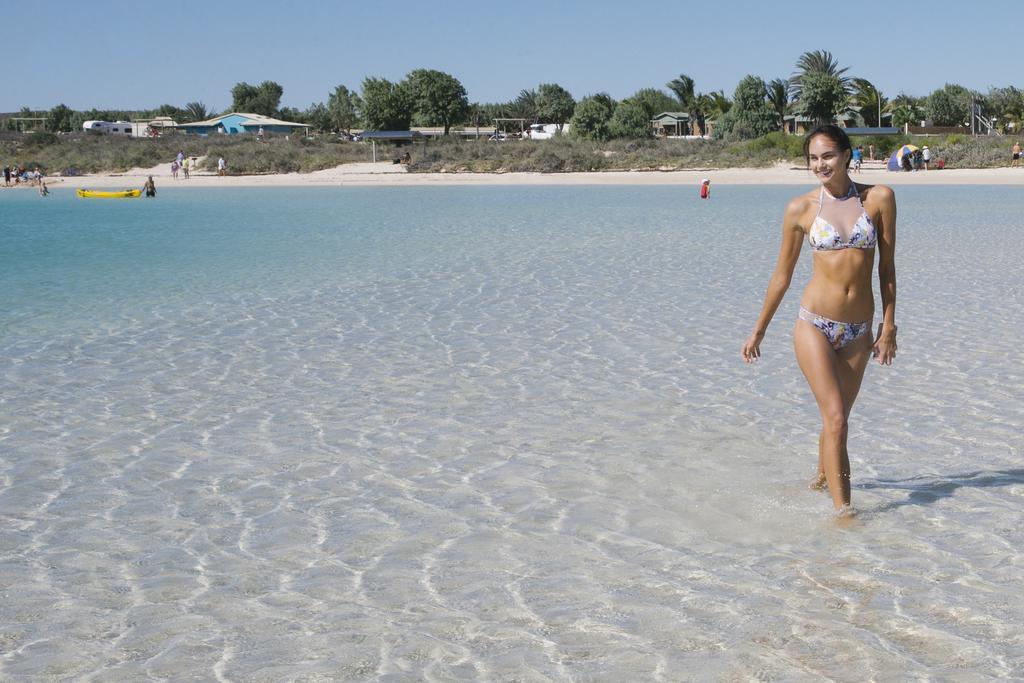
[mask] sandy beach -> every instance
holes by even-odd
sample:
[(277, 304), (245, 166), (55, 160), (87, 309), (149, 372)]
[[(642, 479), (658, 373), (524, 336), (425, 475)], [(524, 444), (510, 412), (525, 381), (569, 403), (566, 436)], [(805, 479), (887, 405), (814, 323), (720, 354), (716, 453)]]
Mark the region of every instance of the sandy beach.
[[(190, 180), (172, 179), (168, 163), (149, 169), (133, 169), (121, 174), (85, 175), (67, 178), (52, 177), (46, 179), (50, 188), (140, 188), (147, 177), (154, 176), (158, 189), (195, 187), (384, 186), (457, 186), (506, 185), (529, 186), (604, 185), (698, 185), (703, 178), (710, 178), (713, 184), (738, 185), (805, 185), (816, 181), (806, 169), (781, 163), (771, 168), (702, 168), (674, 171), (614, 171), (563, 173), (409, 173), (405, 167), (388, 162), (368, 163), (345, 164), (329, 169), (308, 173), (218, 176), (207, 172), (193, 174)], [(949, 169), (910, 173), (886, 171), (882, 162), (868, 162), (855, 179), (861, 183), (902, 185), (1024, 185), (1024, 168), (976, 169)]]

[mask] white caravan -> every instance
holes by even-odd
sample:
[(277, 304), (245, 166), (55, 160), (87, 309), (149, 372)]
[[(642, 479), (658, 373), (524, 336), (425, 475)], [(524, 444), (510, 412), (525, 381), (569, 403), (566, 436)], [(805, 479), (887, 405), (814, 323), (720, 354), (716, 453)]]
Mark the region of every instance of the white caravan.
[(132, 123), (124, 121), (111, 122), (95, 120), (90, 120), (83, 123), (83, 130), (87, 132), (91, 132), (103, 134), (113, 134), (127, 136), (132, 136)]

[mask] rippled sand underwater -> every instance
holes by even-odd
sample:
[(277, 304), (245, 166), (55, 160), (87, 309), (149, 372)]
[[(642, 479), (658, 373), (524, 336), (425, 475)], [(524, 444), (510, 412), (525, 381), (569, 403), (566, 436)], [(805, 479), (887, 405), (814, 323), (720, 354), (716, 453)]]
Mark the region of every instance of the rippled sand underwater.
[(900, 353), (893, 368), (870, 367), (850, 427), (857, 525), (843, 530), (831, 522), (828, 497), (805, 489), (816, 463), (817, 413), (791, 353), (791, 329), (811, 258), (807, 252), (754, 368), (739, 362), (739, 348), (754, 319), (778, 248), (781, 210), (794, 187), (719, 187), (710, 202), (696, 201), (696, 188), (372, 188), (163, 192), (156, 202), (84, 202), (58, 190), (49, 202), (14, 191), (0, 196), (0, 559), (0, 680), (438, 681), (977, 680), (1024, 677), (1022, 375), (1018, 328), (1024, 317), (1019, 257), (1006, 239), (1018, 228), (1016, 188), (909, 188), (897, 190)]

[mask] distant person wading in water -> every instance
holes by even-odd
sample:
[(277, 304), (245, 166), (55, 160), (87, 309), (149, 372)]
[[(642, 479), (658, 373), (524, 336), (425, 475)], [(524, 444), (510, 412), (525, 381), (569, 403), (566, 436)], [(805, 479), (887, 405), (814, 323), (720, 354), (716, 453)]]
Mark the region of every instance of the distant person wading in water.
[[(896, 205), (893, 190), (883, 185), (860, 185), (850, 179), (851, 144), (844, 130), (827, 124), (813, 129), (804, 140), (805, 157), (821, 186), (790, 201), (785, 211), (781, 248), (760, 315), (741, 352), (747, 364), (758, 360), (764, 335), (791, 282), (805, 237), (813, 252), (813, 273), (803, 295), (793, 335), (797, 360), (818, 405), (822, 421), (819, 443), (818, 470), (811, 487), (828, 490), (839, 516), (852, 516), (850, 463), (847, 450), (848, 420), (871, 354), (883, 365), (890, 365), (897, 351), (895, 315), (896, 279), (894, 262)], [(872, 288), (872, 267), (877, 248), (883, 319), (876, 338), (871, 337), (875, 303)]]

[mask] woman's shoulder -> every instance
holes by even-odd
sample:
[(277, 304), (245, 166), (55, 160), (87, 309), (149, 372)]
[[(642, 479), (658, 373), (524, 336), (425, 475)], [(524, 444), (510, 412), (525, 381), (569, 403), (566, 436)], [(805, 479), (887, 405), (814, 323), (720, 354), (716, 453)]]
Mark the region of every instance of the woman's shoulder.
[(858, 190), (865, 203), (870, 202), (875, 205), (879, 205), (885, 203), (895, 203), (895, 193), (889, 186), (880, 184), (876, 185), (868, 185), (858, 184)]
[(792, 198), (786, 205), (784, 217), (784, 225), (806, 231), (817, 212), (817, 195), (815, 190)]
[(787, 203), (786, 210), (787, 216), (793, 216), (798, 217), (813, 207), (817, 209), (818, 195), (818, 190), (812, 190), (805, 193), (795, 196)]

